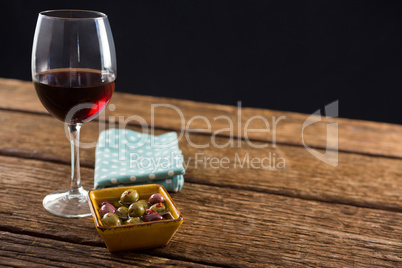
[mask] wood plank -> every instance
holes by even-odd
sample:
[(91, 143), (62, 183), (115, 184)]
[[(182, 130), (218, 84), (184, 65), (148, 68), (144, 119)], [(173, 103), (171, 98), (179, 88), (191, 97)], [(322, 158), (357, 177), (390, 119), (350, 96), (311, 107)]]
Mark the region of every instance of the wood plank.
[[(144, 254), (171, 259), (228, 267), (250, 266), (255, 267), (265, 267), (269, 265), (288, 266), (323, 266), (396, 267), (402, 265), (402, 225), (402, 213), (298, 199), (239, 189), (230, 189), (197, 184), (187, 183), (181, 192), (171, 195), (184, 216), (184, 223), (167, 247), (138, 252)], [(0, 168), (1, 172), (0, 189), (0, 231), (13, 233), (13, 240), (25, 239), (24, 235), (42, 238), (33, 240), (39, 246), (53, 247), (59, 244), (69, 246), (63, 242), (71, 243), (71, 251), (85, 247), (76, 244), (92, 246), (88, 254), (94, 257), (104, 254), (104, 259), (111, 260), (143, 258), (136, 252), (129, 252), (122, 255), (109, 255), (95, 229), (91, 218), (69, 219), (54, 216), (44, 211), (41, 204), (42, 197), (52, 189), (57, 188), (66, 181), (69, 173), (69, 167), (62, 164), (0, 156)], [(94, 173), (91, 169), (83, 168), (83, 176), (88, 179)], [(1, 238), (1, 251), (7, 247)]]
[[(112, 118), (116, 120), (121, 116), (125, 121), (134, 115), (141, 117), (149, 125), (153, 124), (156, 128), (169, 129), (179, 131), (186, 128), (192, 131), (210, 134), (214, 133), (218, 136), (226, 136), (239, 137), (243, 139), (258, 140), (269, 144), (276, 143), (291, 144), (301, 146), (305, 144), (313, 148), (335, 148), (336, 141), (335, 136), (327, 139), (327, 124), (338, 123), (338, 132), (339, 150), (346, 152), (353, 152), (402, 158), (402, 126), (399, 125), (338, 118), (326, 118), (307, 127), (302, 131), (303, 125), (310, 115), (288, 112), (275, 111), (264, 109), (242, 108), (239, 115), (239, 111), (236, 106), (220, 105), (166, 98), (144, 96), (120, 93), (115, 93), (111, 102), (115, 107), (114, 111), (107, 110), (106, 119)], [(0, 82), (0, 108), (45, 113), (45, 110), (39, 102), (31, 82), (27, 82), (2, 78)], [(267, 130), (268, 128), (265, 121), (261, 120), (261, 116), (269, 122), (269, 131), (247, 131), (247, 138), (244, 131), (247, 124), (249, 129)], [(155, 108), (152, 114), (152, 104), (168, 104), (174, 106), (176, 110), (170, 107), (164, 107)], [(233, 121), (233, 132), (225, 130), (231, 126), (224, 117), (229, 118)], [(274, 120), (278, 120), (275, 135), (273, 128)], [(323, 107), (313, 107), (312, 113)], [(129, 120), (131, 124), (139, 124), (134, 120)], [(260, 119), (251, 120), (255, 116), (260, 116)], [(206, 121), (211, 125), (209, 130)], [(278, 119), (285, 115), (285, 119)], [(180, 117), (181, 112), (184, 120)], [(202, 130), (194, 130), (198, 128)]]
[[(398, 211), (402, 211), (402, 160), (347, 153), (339, 153), (339, 165), (334, 168), (311, 156), (304, 148), (279, 144), (276, 148), (254, 148), (243, 141), (240, 147), (219, 148), (211, 147), (200, 149), (192, 147), (186, 139), (181, 139), (179, 146), (183, 152), (187, 169), (186, 180), (190, 182), (229, 187), (246, 189), (301, 198), (331, 202)], [(0, 154), (11, 155), (67, 163), (70, 158), (70, 148), (61, 123), (51, 117), (6, 111), (0, 111), (0, 141)], [(83, 142), (96, 142), (99, 132), (99, 128), (97, 122), (91, 122), (84, 125), (82, 132)], [(88, 167), (94, 167), (94, 148), (81, 149), (81, 163)], [(210, 136), (193, 134), (189, 136), (191, 142), (197, 145), (211, 143)], [(220, 137), (215, 139), (218, 144), (227, 144), (228, 138)], [(262, 164), (253, 163), (253, 159), (262, 160)], [(139, 131), (138, 127), (129, 126), (129, 128)], [(277, 163), (285, 163), (284, 169)], [(164, 132), (160, 130), (156, 134)]]
[(212, 267), (209, 266), (183, 261), (154, 256), (151, 257), (147, 254), (142, 253), (134, 254), (108, 254), (103, 247), (90, 246), (39, 237), (12, 233), (4, 231), (0, 233), (0, 266), (3, 267), (45, 267), (115, 267), (113, 266), (125, 267)]

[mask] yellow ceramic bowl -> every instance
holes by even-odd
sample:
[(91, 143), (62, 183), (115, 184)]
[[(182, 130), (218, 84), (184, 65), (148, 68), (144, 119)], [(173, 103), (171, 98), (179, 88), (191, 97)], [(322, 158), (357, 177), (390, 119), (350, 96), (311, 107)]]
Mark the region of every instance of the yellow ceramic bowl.
[[(89, 203), (96, 228), (98, 232), (104, 241), (109, 251), (112, 252), (134, 250), (142, 249), (165, 246), (170, 240), (183, 222), (183, 218), (179, 210), (163, 186), (156, 184), (109, 188), (93, 190), (89, 192)], [(108, 200), (113, 202), (119, 200), (121, 194), (128, 189), (135, 189), (139, 194), (141, 199), (148, 199), (154, 193), (159, 193), (163, 195), (165, 199), (165, 204), (171, 213), (172, 219), (157, 221), (109, 227), (102, 224), (99, 212), (99, 204), (103, 201)]]

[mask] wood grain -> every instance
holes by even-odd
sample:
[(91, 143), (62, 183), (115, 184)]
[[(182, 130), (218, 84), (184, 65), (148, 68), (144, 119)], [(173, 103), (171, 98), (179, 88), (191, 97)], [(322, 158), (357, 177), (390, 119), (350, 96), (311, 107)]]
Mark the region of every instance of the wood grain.
[[(130, 252), (118, 255), (126, 264), (137, 263), (138, 259), (149, 259), (141, 254), (156, 256), (155, 262), (163, 262), (167, 259), (179, 260), (199, 264), (229, 267), (264, 267), (268, 265), (289, 266), (324, 266), (328, 267), (351, 266), (371, 267), (375, 266), (394, 267), (402, 264), (401, 213), (305, 200), (239, 189), (230, 189), (187, 183), (181, 192), (171, 195), (184, 217), (184, 223), (167, 247), (138, 252)], [(0, 219), (0, 229), (2, 237), (0, 241), (0, 252), (5, 252), (9, 255), (18, 250), (18, 245), (12, 249), (7, 245), (16, 241), (20, 244), (31, 243), (27, 250), (41, 251), (53, 248), (55, 253), (64, 251), (56, 250), (59, 246), (68, 248), (65, 256), (89, 247), (88, 256), (92, 259), (104, 255), (105, 261), (121, 262), (108, 252), (95, 229), (91, 218), (67, 219), (49, 214), (41, 207), (41, 200), (45, 194), (65, 183), (69, 173), (69, 167), (62, 164), (0, 156), (0, 166), (3, 174), (0, 183)], [(83, 176), (87, 178), (94, 174), (91, 169), (83, 168)], [(25, 260), (23, 256), (18, 256), (18, 260)], [(39, 256), (33, 251), (32, 258)]]
[[(284, 112), (243, 107), (239, 112), (236, 106), (220, 105), (173, 99), (120, 93), (115, 93), (105, 116), (106, 120), (113, 119), (119, 122), (126, 120), (129, 124), (140, 124), (130, 116), (136, 115), (149, 125), (159, 128), (179, 131), (183, 129), (193, 132), (208, 134), (214, 133), (218, 136), (226, 136), (239, 137), (243, 139), (256, 140), (270, 144), (275, 143), (299, 145), (306, 145), (313, 148), (335, 148), (336, 138), (327, 138), (327, 125), (337, 123), (339, 132), (338, 139), (339, 151), (352, 152), (402, 158), (402, 126), (397, 125), (339, 118), (325, 118), (303, 129), (303, 125), (310, 115), (288, 112)], [(47, 113), (39, 101), (31, 82), (25, 82), (9, 79), (0, 79), (0, 108), (41, 113)], [(155, 104), (166, 104), (176, 107), (159, 107), (152, 109)], [(224, 130), (230, 127), (227, 117), (233, 122), (233, 131)], [(319, 109), (325, 107), (315, 107), (312, 113)], [(276, 134), (272, 127), (276, 125)], [(279, 121), (282, 116), (286, 118)], [(246, 124), (248, 129), (245, 134)], [(115, 108), (112, 112), (111, 107)]]
[(5, 267), (66, 267), (116, 267), (114, 266), (124, 267), (212, 267), (195, 263), (154, 256), (151, 259), (149, 255), (143, 253), (131, 254), (110, 254), (105, 252), (105, 248), (78, 244), (58, 240), (0, 231), (0, 266)]
[[(195, 183), (244, 189), (289, 196), (293, 197), (331, 202), (398, 211), (402, 211), (402, 160), (396, 159), (347, 153), (339, 153), (339, 163), (338, 167), (332, 167), (314, 158), (302, 147), (283, 145), (279, 145), (274, 148), (253, 148), (246, 141), (242, 141), (239, 147), (217, 148), (211, 146), (207, 148), (199, 149), (189, 145), (188, 140), (182, 139), (179, 145), (184, 155), (184, 163), (187, 168), (186, 180)], [(0, 153), (4, 155), (38, 159), (55, 162), (69, 163), (70, 155), (70, 148), (61, 123), (51, 117), (7, 111), (0, 111), (0, 138), (3, 142), (0, 146)], [(83, 142), (96, 142), (99, 134), (98, 124), (94, 121), (84, 125), (82, 132)], [(94, 148), (81, 149), (81, 162), (83, 166), (94, 167), (95, 154)], [(189, 138), (193, 144), (199, 145), (211, 143), (210, 136), (191, 134)], [(224, 144), (228, 142), (228, 138), (220, 137), (214, 140), (219, 144)], [(262, 164), (253, 164), (253, 159), (265, 159)], [(138, 127), (131, 126), (128, 128), (140, 131)], [(281, 162), (285, 163), (285, 167), (276, 164)], [(165, 132), (159, 129), (156, 134)], [(223, 164), (222, 158), (228, 163)]]
[[(309, 115), (249, 108), (201, 103), (172, 99), (116, 93), (109, 108), (104, 115), (106, 127), (123, 127), (126, 122), (130, 130), (143, 131), (135, 119), (141, 118), (149, 125), (153, 124), (156, 128), (155, 134), (186, 129), (188, 133), (180, 141), (179, 146), (184, 153), (186, 170), (184, 189), (171, 195), (184, 215), (184, 223), (167, 247), (115, 254), (110, 254), (95, 229), (91, 218), (68, 219), (51, 215), (42, 208), (42, 199), (47, 193), (68, 185), (70, 150), (62, 123), (48, 115), (37, 98), (32, 83), (9, 79), (0, 79), (0, 253), (0, 266), (64, 266), (205, 267), (285, 267), (398, 267), (402, 266), (402, 186), (402, 126), (337, 118), (325, 118), (301, 131)], [(311, 156), (303, 146), (302, 132), (305, 144), (321, 153), (327, 148), (334, 148), (335, 139), (329, 139), (333, 144), (327, 145), (326, 125), (338, 123), (339, 135), (339, 164), (334, 168)], [(81, 149), (82, 183), (89, 189), (93, 184), (94, 148)], [(102, 120), (86, 123), (81, 134), (83, 143), (96, 142)], [(287, 117), (278, 123), (276, 133), (251, 131), (246, 135), (244, 127), (252, 116), (259, 116), (249, 124), (248, 128), (262, 129), (267, 128), (262, 118), (272, 122), (272, 118)], [(176, 110), (167, 107), (157, 109), (152, 122), (151, 106), (158, 103), (173, 105), (183, 112), (184, 126)], [(225, 118), (234, 120), (233, 131), (218, 131), (229, 126)], [(266, 159), (265, 167), (252, 159)], [(285, 166), (277, 166), (279, 159), (284, 159)], [(221, 159), (227, 159), (223, 165), (219, 165)], [(212, 124), (209, 129), (206, 122), (203, 118)]]

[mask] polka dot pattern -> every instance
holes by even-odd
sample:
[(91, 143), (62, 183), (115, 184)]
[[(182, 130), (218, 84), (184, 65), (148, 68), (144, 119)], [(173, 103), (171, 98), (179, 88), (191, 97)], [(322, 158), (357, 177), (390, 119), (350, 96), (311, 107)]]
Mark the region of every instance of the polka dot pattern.
[(182, 189), (184, 183), (184, 179), (183, 175), (185, 172), (183, 165), (183, 157), (181, 151), (178, 146), (177, 134), (173, 132), (166, 133), (159, 136), (154, 136), (129, 130), (110, 129), (100, 133), (95, 155), (96, 156), (95, 167), (94, 188), (101, 188), (122, 185), (132, 185), (152, 183), (157, 183), (162, 185), (169, 191), (178, 191)]

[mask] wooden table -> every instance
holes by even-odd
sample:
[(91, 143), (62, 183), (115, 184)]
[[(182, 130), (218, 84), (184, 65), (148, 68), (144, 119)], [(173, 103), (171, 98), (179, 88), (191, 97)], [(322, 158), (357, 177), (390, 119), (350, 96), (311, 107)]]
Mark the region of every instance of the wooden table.
[[(337, 118), (328, 118), (306, 127), (301, 136), (303, 124), (309, 116), (303, 114), (227, 106), (172, 99), (116, 93), (112, 99), (115, 109), (106, 113), (106, 127), (118, 126), (118, 122), (135, 114), (154, 127), (156, 134), (188, 128), (187, 134), (179, 141), (187, 166), (184, 189), (171, 195), (184, 216), (184, 223), (167, 247), (139, 251), (110, 254), (95, 229), (92, 218), (69, 219), (51, 215), (42, 208), (42, 200), (45, 195), (67, 184), (70, 173), (70, 149), (62, 124), (47, 113), (37, 98), (32, 83), (0, 78), (0, 266), (63, 266), (108, 267), (149, 266), (166, 267), (170, 266), (191, 267), (217, 266), (222, 267), (312, 266), (327, 267), (402, 267), (402, 126)], [(338, 122), (338, 165), (333, 167), (314, 157), (303, 145), (303, 141), (313, 150), (324, 153), (326, 146), (326, 125)], [(82, 180), (84, 187), (91, 188), (93, 184), (94, 148), (81, 149)], [(101, 121), (95, 120), (82, 127), (82, 141), (87, 142), (97, 141)], [(256, 162), (270, 155), (285, 161), (285, 167), (269, 164), (266, 158), (263, 167)], [(131, 117), (126, 127), (141, 132), (140, 124)], [(179, 109), (157, 107), (152, 121), (152, 104), (169, 104)], [(273, 116), (277, 119), (281, 116), (287, 117), (278, 122), (274, 133), (271, 125)], [(262, 118), (267, 118), (271, 128), (269, 133), (265, 124)], [(227, 118), (233, 119), (232, 134)], [(219, 167), (222, 158), (229, 163)], [(184, 126), (177, 110), (183, 114)], [(194, 145), (209, 145), (199, 149)], [(247, 124), (246, 138), (244, 129)]]

